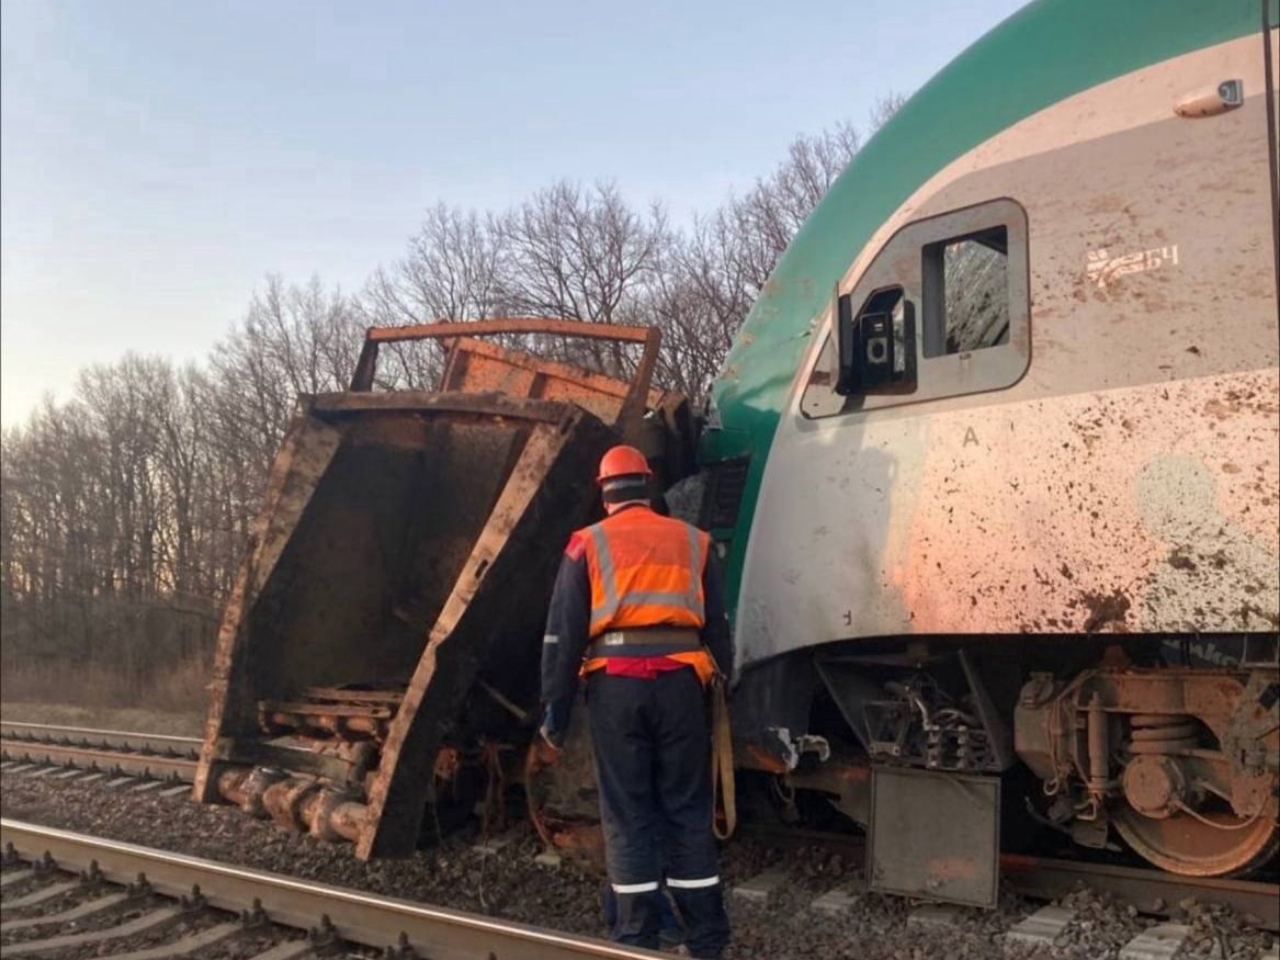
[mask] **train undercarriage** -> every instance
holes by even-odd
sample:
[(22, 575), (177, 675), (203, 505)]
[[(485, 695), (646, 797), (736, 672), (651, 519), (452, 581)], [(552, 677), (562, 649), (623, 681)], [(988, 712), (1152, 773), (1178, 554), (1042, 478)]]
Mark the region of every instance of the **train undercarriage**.
[[(1167, 872), (1202, 877), (1244, 876), (1273, 869), (1280, 840), (1280, 689), (1276, 636), (1221, 638), (1213, 648), (1233, 651), (1235, 666), (1192, 666), (1181, 638), (1093, 637), (919, 641), (908, 645), (847, 643), (790, 654), (746, 673), (732, 699), (741, 811), (746, 819), (801, 829), (867, 833), (868, 878), (874, 889), (969, 903), (995, 903), (1001, 852), (1075, 851), (1070, 856), (1139, 859)], [(535, 815), (550, 843), (598, 857), (585, 733), (579, 731), (561, 768), (536, 768), (528, 783)]]
[[(1096, 636), (919, 642), (909, 644), (837, 644), (763, 665), (759, 679), (745, 676), (737, 698), (738, 764), (768, 785), (755, 793), (755, 813), (794, 823), (842, 828), (841, 819), (868, 830), (871, 868), (884, 859), (888, 890), (902, 884), (967, 901), (993, 897), (996, 848), (1031, 850), (1049, 844), (1110, 856), (1126, 850), (1164, 871), (1192, 876), (1241, 876), (1273, 867), (1280, 840), (1280, 675), (1275, 634), (1218, 639), (1235, 665), (1197, 666), (1186, 653), (1191, 638)], [(781, 700), (792, 706), (789, 728), (777, 722)], [(957, 801), (957, 783), (984, 802)], [(939, 783), (932, 800), (920, 800), (931, 777)], [(877, 815), (893, 828), (877, 832)]]

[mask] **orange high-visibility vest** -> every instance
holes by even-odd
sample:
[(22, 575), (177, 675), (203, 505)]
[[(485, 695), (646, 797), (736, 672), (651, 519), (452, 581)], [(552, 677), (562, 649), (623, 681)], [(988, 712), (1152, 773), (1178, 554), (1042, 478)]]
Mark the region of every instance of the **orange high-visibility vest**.
[[(593, 641), (608, 631), (661, 626), (700, 629), (705, 625), (705, 599), (702, 584), (711, 537), (691, 525), (661, 516), (644, 507), (631, 507), (575, 534), (586, 556), (591, 592), (591, 618), (589, 634)], [(716, 668), (708, 650), (702, 649), (666, 654), (665, 658), (692, 667), (704, 686), (713, 678)], [(582, 675), (607, 667), (608, 656), (591, 656), (582, 665)]]
[(586, 555), (591, 591), (591, 616), (589, 634), (593, 641), (609, 630), (663, 626), (701, 629), (705, 624), (703, 576), (711, 541), (707, 534), (681, 521), (661, 516), (644, 507), (631, 507), (577, 533)]

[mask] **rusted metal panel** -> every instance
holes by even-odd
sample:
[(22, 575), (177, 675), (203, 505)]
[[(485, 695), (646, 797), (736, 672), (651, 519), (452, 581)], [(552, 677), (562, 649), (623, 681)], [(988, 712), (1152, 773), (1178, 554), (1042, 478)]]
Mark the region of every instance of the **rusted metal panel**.
[(877, 767), (872, 770), (871, 819), (867, 872), (871, 890), (986, 907), (995, 906), (998, 894), (1000, 782), (998, 778), (949, 774), (891, 767)]
[[(661, 345), (661, 331), (655, 327), (637, 327), (540, 317), (520, 317), (461, 322), (443, 322), (399, 327), (369, 328), (350, 388), (351, 392), (367, 392), (372, 390), (380, 343), (431, 339), (450, 340), (456, 338), (489, 335), (531, 335), (547, 334), (576, 338), (642, 344), (643, 350), (634, 374), (631, 378), (616, 418), (611, 421), (624, 427), (638, 422), (644, 414)], [(582, 379), (571, 375), (565, 380)]]
[(322, 752), (331, 750), (342, 756), (347, 749), (373, 747), (366, 741), (384, 742), (391, 722), (403, 697), (403, 690), (367, 690), (348, 688), (307, 687), (301, 690), (298, 700), (264, 700), (259, 703), (259, 726), (265, 732), (278, 735), (289, 735), (306, 740), (309, 748)]
[(271, 575), (295, 527), (339, 446), (340, 434), (325, 423), (306, 415), (295, 419), (270, 470), (262, 507), (252, 527), (249, 545), (221, 621), (216, 647), (204, 741), (193, 791), (196, 800), (207, 801), (214, 799), (210, 770), (215, 761), (226, 754), (233, 736), (253, 728), (254, 716), (252, 697), (233, 683), (233, 676), (244, 667), (247, 615), (267, 578)]
[(417, 665), (429, 626), (435, 620), (502, 491), (508, 474), (529, 434), (541, 421), (526, 422), (505, 409), (501, 415), (478, 417), (426, 411), (368, 415), (345, 421), (343, 442), (306, 513), (299, 520), (280, 571), (251, 613), (258, 651), (256, 670), (250, 679), (258, 699), (297, 699), (292, 692), (305, 687), (358, 683), (375, 688), (404, 688)]
[[(591, 467), (611, 441), (612, 433), (591, 415), (570, 407), (561, 425), (534, 427), (487, 522), (431, 629), (423, 652), (392, 726), (369, 797), (370, 816), (356, 848), (360, 858), (407, 853), (416, 841), (435, 758), (450, 722), (480, 671), (494, 657), (536, 665), (540, 624), (562, 545), (573, 528), (582, 522), (590, 499)], [(529, 645), (522, 651), (510, 648), (511, 638), (524, 637)]]
[[(684, 466), (684, 456), (662, 432), (688, 415), (684, 399), (648, 388), (660, 338), (656, 330), (556, 321), (502, 320), (369, 331), (351, 392), (302, 397), (304, 416), (277, 457), (261, 527), (265, 532), (228, 607), (197, 797), (235, 802), (251, 814), (328, 839), (356, 839), (359, 856), (406, 854), (415, 847), (425, 805), (442, 802), (435, 781), (484, 777), (490, 785), (518, 777), (517, 749), (531, 733), (546, 605), (565, 541), (600, 508), (593, 479), (598, 458), (621, 436), (646, 438), (664, 475)], [(471, 334), (576, 336), (644, 345), (630, 383), (476, 341)], [(378, 343), (443, 337), (452, 351), (440, 391), (371, 392)], [(652, 423), (641, 416), (650, 404), (659, 412)]]
[(278, 701), (263, 701), (261, 707), (265, 710), (289, 714), (320, 715), (339, 717), (359, 717), (390, 718), (394, 712), (393, 708), (385, 707), (368, 707), (356, 705)]
[(655, 328), (644, 326), (630, 326), (546, 317), (505, 317), (485, 320), (465, 321), (442, 321), (424, 324), (376, 328), (369, 328), (365, 342), (396, 342), (425, 339), (442, 339), (463, 336), (478, 336), (498, 334), (549, 334), (591, 339), (612, 340), (645, 344), (652, 336)]
[(455, 393), (445, 394), (415, 391), (399, 391), (386, 393), (340, 393), (315, 395), (309, 399), (310, 410), (317, 416), (335, 422), (342, 414), (359, 414), (378, 411), (428, 414), (448, 414), (464, 419), (468, 417), (484, 420), (499, 416), (508, 416), (528, 421), (558, 422), (563, 413), (563, 404), (549, 401), (511, 397), (498, 393), (465, 394)]
[[(547, 360), (465, 336), (453, 342), (441, 386), (441, 391), (471, 393), (495, 391), (510, 396), (574, 402), (607, 423), (614, 423), (619, 419), (623, 403), (630, 392), (630, 385), (617, 379), (587, 370), (569, 363)], [(650, 408), (657, 409), (662, 405), (665, 395), (663, 391), (650, 388), (646, 402)]]
[[(412, 410), (310, 403), (311, 415), (331, 420), (342, 436), (303, 511), (293, 514), (291, 535), (273, 562), (273, 573), (235, 613), (248, 640), (248, 654), (235, 664), (222, 699), (254, 712), (221, 732), (204, 770), (217, 761), (241, 769), (234, 777), (206, 776), (205, 799), (221, 789), (223, 797), (287, 824), (303, 814), (315, 835), (344, 836), (319, 798), (305, 803), (305, 777), (317, 775), (343, 788), (343, 804), (371, 799), (363, 848), (387, 855), (411, 851), (429, 790), (434, 755), (450, 732), (458, 735), (459, 711), (475, 689), (491, 688), (524, 715), (537, 697), (528, 680), (536, 676), (543, 615), (561, 547), (594, 504), (593, 466), (616, 434), (579, 406), (490, 395), (450, 395)], [(260, 782), (249, 773), (264, 763), (287, 773), (282, 781)], [(363, 741), (376, 751), (347, 758), (340, 747)], [(275, 813), (257, 801), (256, 783), (279, 804)], [(281, 747), (281, 737), (306, 745)]]
[(381, 703), (398, 704), (403, 698), (403, 692), (390, 690), (384, 691), (359, 689), (348, 687), (309, 687), (302, 690), (303, 695), (312, 700), (343, 702), (354, 701), (365, 703)]

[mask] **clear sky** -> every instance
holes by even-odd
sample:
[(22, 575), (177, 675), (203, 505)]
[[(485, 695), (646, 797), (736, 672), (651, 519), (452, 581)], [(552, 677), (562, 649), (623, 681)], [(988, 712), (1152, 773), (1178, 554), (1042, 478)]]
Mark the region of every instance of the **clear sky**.
[(382, 3), (335, 0), (4, 0), (0, 7), (0, 412), (6, 425), (23, 421), (45, 391), (68, 397), (78, 368), (135, 351), (199, 360), (241, 314), (266, 272), (358, 289), (373, 268), (398, 256), (425, 208), (438, 201), (499, 210), (559, 178), (615, 181), (635, 204), (660, 198), (677, 219), (710, 207), (774, 167), (792, 138), (849, 119), (862, 126), (878, 96), (915, 90), (954, 55), (1020, 6), (1022, 0), (654, 0), (642, 4), (587, 0), (388, 0)]

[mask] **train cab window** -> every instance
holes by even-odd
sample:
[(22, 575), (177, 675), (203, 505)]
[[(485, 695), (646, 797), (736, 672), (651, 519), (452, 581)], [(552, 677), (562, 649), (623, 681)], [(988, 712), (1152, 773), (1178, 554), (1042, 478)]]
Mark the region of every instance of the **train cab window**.
[(1030, 362), (1029, 278), (1026, 211), (1012, 199), (1000, 199), (907, 224), (885, 243), (851, 289), (837, 289), (825, 339), (810, 364), (800, 400), (800, 414), (812, 419), (1007, 388), (1022, 378)]
[(923, 275), (925, 322), (924, 356), (928, 358), (968, 352), (1009, 343), (1009, 298), (1007, 272), (1008, 250), (1008, 230), (1002, 225), (970, 236), (926, 245), (923, 249)]

